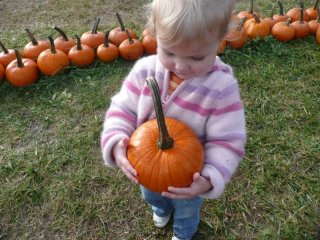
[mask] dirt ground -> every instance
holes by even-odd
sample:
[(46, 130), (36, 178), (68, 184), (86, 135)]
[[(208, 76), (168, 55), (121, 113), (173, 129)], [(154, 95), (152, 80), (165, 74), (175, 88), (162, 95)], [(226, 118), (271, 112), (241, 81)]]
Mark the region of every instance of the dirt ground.
[(101, 17), (100, 26), (114, 26), (117, 22), (115, 15), (116, 12), (120, 13), (125, 23), (128, 23), (140, 26), (144, 26), (147, 20), (144, 7), (148, 0), (93, 0), (95, 1), (60, 0), (0, 0), (0, 31), (21, 32), (26, 28), (35, 29), (33, 30), (41, 29), (55, 25), (62, 28), (73, 29), (78, 29), (91, 27), (94, 21), (97, 17)]

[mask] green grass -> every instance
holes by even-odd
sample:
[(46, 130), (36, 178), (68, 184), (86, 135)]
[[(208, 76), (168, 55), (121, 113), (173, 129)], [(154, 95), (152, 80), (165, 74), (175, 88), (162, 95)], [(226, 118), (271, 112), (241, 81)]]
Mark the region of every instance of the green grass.
[[(4, 81), (0, 86), (0, 239), (171, 239), (171, 224), (163, 230), (154, 229), (150, 210), (140, 198), (138, 187), (133, 185), (117, 170), (103, 166), (99, 145), (99, 140), (103, 118), (111, 97), (119, 88), (123, 79), (133, 65), (120, 59), (108, 65), (97, 61), (92, 66), (85, 68), (70, 67), (65, 73), (55, 77), (42, 77), (36, 85), (17, 90)], [(317, 239), (319, 233), (320, 165), (320, 73), (319, 69), (320, 49), (313, 37), (281, 44), (269, 36), (266, 40), (256, 40), (246, 44), (240, 51), (227, 48), (221, 59), (232, 65), (239, 82), (246, 110), (248, 141), (245, 157), (223, 196), (217, 200), (205, 200), (201, 213), (201, 221), (196, 239)], [(9, 47), (18, 47), (27, 40), (19, 29), (14, 33), (8, 30), (1, 33), (1, 40)], [(257, 1), (258, 8), (267, 12), (268, 3)], [(48, 28), (40, 26), (36, 29), (37, 33), (45, 35)], [(81, 25), (66, 30), (70, 33), (82, 30)], [(131, 26), (138, 27), (134, 21)], [(100, 4), (105, 1), (95, 1)]]

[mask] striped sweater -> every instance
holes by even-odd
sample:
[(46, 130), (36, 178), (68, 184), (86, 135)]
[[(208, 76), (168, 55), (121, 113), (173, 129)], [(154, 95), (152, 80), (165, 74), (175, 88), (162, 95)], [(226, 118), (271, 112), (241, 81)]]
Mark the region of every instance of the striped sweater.
[(246, 140), (244, 109), (240, 96), (237, 81), (234, 77), (231, 67), (225, 64), (217, 57), (211, 71), (204, 76), (184, 80), (172, 94), (168, 94), (169, 77), (170, 73), (163, 66), (155, 54), (138, 60), (124, 81), (120, 90), (111, 100), (110, 107), (106, 113), (101, 138), (101, 148), (104, 161), (108, 166), (115, 167), (116, 165), (111, 152), (114, 145), (122, 138), (130, 138), (135, 129), (145, 122), (155, 117), (150, 90), (145, 81), (146, 77), (154, 76), (159, 84), (165, 117), (175, 118), (188, 124), (196, 133), (204, 146), (205, 154), (205, 163), (201, 175), (209, 179), (214, 187), (200, 197), (212, 199), (219, 197), (223, 192), (226, 184), (230, 181), (231, 177), (244, 155), (244, 148)]

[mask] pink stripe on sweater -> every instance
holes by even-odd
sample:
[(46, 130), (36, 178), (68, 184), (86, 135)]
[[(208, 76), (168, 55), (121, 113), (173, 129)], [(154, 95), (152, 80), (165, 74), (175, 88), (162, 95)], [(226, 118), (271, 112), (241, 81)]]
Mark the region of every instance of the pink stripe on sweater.
[(130, 91), (139, 96), (140, 96), (141, 92), (140, 94), (140, 90), (129, 81), (125, 81), (124, 84)]
[(124, 119), (124, 120), (133, 124), (136, 125), (136, 118), (135, 118), (132, 116), (126, 113), (117, 111), (108, 111), (106, 117), (108, 118), (115, 117)]
[(176, 104), (185, 109), (198, 113), (199, 115), (206, 116), (210, 114), (215, 115), (219, 115), (230, 112), (236, 111), (242, 109), (243, 107), (241, 102), (237, 102), (231, 105), (224, 108), (219, 109), (211, 108), (207, 109), (202, 107), (198, 104), (189, 102), (182, 99), (178, 97), (176, 97), (174, 101)]
[(113, 131), (115, 132), (111, 132), (107, 135), (103, 137), (102, 138), (100, 144), (101, 149), (103, 150), (104, 147), (108, 140), (113, 136), (119, 133), (123, 133), (119, 131)]
[(209, 142), (209, 143), (221, 146), (226, 148), (232, 151), (238, 155), (238, 156), (242, 158), (243, 157), (244, 157), (245, 152), (242, 150), (236, 148), (230, 144), (226, 142), (222, 141), (213, 141)]

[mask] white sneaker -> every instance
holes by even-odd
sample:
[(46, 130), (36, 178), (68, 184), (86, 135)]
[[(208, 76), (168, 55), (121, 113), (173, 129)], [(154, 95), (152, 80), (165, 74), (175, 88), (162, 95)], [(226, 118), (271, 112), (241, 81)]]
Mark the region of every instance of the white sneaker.
[(181, 240), (175, 236), (174, 237), (173, 235), (172, 240)]
[(172, 215), (164, 216), (166, 217), (161, 217), (157, 215), (154, 212), (153, 214), (153, 220), (156, 227), (161, 228), (165, 227), (168, 223), (170, 219), (170, 216)]

